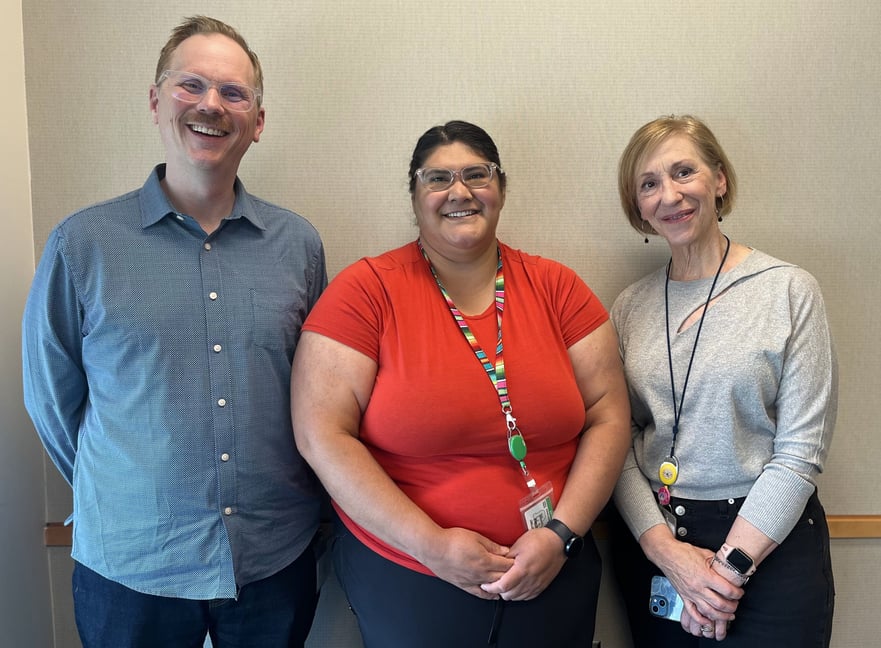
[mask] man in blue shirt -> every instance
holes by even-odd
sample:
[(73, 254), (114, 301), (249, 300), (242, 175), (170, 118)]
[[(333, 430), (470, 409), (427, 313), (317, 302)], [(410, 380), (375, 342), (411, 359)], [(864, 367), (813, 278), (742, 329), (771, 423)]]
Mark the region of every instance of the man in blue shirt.
[(48, 237), (23, 317), (23, 361), (26, 406), (50, 456), (73, 489), (74, 614), (84, 647), (200, 647), (207, 631), (215, 647), (253, 645), (263, 648), (303, 646), (317, 603), (315, 564), (311, 544), (319, 519), (319, 485), (294, 446), (289, 409), (290, 368), (301, 324), (327, 283), (323, 246), (315, 229), (304, 218), (249, 195), (236, 175), (242, 156), (263, 131), (262, 70), (257, 57), (233, 27), (200, 15), (177, 26), (161, 53), (149, 105), (166, 150), (166, 163), (158, 165), (140, 189), (77, 212), (61, 222)]

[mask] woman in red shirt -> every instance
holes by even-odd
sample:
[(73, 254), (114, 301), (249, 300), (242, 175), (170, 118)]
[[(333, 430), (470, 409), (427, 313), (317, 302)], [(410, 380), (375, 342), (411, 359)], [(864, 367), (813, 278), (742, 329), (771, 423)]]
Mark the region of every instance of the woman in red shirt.
[(589, 529), (611, 494), (630, 440), (628, 400), (615, 335), (603, 305), (572, 270), (556, 262), (510, 248), (496, 240), (496, 229), (505, 198), (505, 177), (495, 144), (485, 131), (467, 122), (452, 122), (428, 130), (417, 143), (410, 166), (410, 187), (419, 240), (374, 258), (361, 259), (335, 278), (305, 322), (292, 373), (292, 406), (297, 444), (332, 496), (341, 523), (333, 551), (337, 573), (359, 623), (366, 646), (586, 646), (592, 640), (601, 566)]

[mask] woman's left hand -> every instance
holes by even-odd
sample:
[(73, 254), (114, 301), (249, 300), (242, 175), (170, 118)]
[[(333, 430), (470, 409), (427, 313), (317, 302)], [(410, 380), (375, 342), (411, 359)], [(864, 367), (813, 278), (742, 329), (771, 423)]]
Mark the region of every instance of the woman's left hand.
[(501, 578), (492, 583), (481, 585), (481, 589), (488, 593), (497, 594), (504, 600), (530, 600), (541, 594), (557, 575), (566, 561), (559, 538), (552, 531), (540, 529), (532, 529), (523, 534), (511, 547), (507, 557), (514, 559), (514, 564)]
[(694, 603), (684, 599), (684, 607), (681, 615), (680, 622), (683, 629), (694, 636), (721, 641), (726, 638), (730, 621), (705, 619), (703, 623), (695, 617), (700, 616)]

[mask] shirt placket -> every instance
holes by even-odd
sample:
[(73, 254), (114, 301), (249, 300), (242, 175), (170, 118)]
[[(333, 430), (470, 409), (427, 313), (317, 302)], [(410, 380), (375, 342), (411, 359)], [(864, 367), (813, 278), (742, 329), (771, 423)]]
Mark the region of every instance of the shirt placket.
[(216, 241), (209, 238), (203, 243), (200, 258), (201, 275), (206, 318), (207, 348), (210, 389), (209, 395), (211, 416), (213, 425), (215, 462), (218, 478), (218, 508), (225, 519), (238, 513), (235, 483), (235, 442), (233, 421), (232, 376), (230, 358), (227, 346), (230, 327), (230, 307), (223, 289), (219, 247)]

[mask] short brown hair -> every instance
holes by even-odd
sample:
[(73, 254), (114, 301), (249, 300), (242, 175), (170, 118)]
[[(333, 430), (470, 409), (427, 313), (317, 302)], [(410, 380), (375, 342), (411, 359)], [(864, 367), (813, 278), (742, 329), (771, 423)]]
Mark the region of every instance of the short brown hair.
[(618, 185), (620, 201), (625, 214), (631, 226), (642, 234), (655, 232), (647, 232), (639, 208), (637, 198), (636, 175), (640, 166), (645, 160), (660, 144), (673, 135), (686, 135), (696, 147), (704, 162), (715, 170), (719, 170), (725, 175), (727, 190), (724, 198), (716, 198), (720, 216), (726, 216), (732, 211), (737, 193), (737, 178), (733, 167), (715, 136), (703, 121), (691, 115), (671, 115), (658, 118), (644, 125), (635, 132), (621, 156), (618, 169)]
[(155, 83), (158, 83), (163, 72), (167, 69), (171, 58), (174, 52), (183, 41), (192, 36), (200, 34), (204, 35), (219, 34), (228, 37), (241, 46), (251, 61), (254, 73), (254, 85), (259, 91), (258, 106), (262, 100), (263, 86), (263, 77), (262, 68), (256, 53), (252, 51), (245, 40), (237, 30), (225, 23), (216, 19), (201, 15), (187, 18), (173, 30), (171, 36), (161, 50), (156, 69)]

